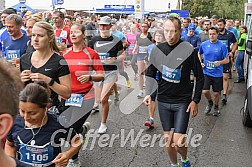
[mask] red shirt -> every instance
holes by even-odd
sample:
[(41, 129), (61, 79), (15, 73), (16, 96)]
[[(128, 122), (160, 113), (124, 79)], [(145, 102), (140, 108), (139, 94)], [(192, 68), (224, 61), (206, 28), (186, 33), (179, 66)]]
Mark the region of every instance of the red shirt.
[(90, 48), (85, 46), (83, 49), (86, 48), (91, 56), (92, 62), (90, 60), (88, 56), (84, 51), (76, 52), (73, 51), (70, 47), (64, 56), (64, 57), (68, 64), (71, 76), (72, 82), (72, 93), (85, 93), (89, 92), (92, 88), (92, 86), (91, 82), (87, 82), (83, 84), (80, 83), (76, 78), (82, 75), (91, 75), (92, 71), (90, 73), (90, 66), (89, 64), (91, 63), (92, 70), (93, 70), (97, 73), (95, 74), (100, 74), (104, 72), (103, 66), (100, 60), (98, 53), (94, 50)]
[(55, 27), (54, 26), (54, 31), (56, 38), (56, 42), (62, 44), (60, 43), (65, 43), (67, 45), (72, 45), (72, 43), (70, 37), (70, 29), (69, 27), (65, 27), (62, 29), (58, 29)]

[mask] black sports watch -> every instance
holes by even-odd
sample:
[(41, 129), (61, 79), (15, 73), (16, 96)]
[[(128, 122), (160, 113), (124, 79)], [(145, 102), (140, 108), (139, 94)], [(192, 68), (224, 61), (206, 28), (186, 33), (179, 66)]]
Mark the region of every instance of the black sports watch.
[(49, 86), (53, 86), (54, 82), (55, 82), (54, 79), (51, 79), (49, 83)]
[(92, 81), (92, 77), (93, 76), (89, 75), (89, 81)]

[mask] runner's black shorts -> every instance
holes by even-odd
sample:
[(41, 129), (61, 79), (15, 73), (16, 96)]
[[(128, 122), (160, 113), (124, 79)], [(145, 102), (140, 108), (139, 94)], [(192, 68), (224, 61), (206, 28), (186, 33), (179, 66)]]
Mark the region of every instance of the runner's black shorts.
[(204, 83), (203, 90), (210, 90), (210, 86), (212, 86), (213, 93), (214, 92), (219, 92), (223, 90), (223, 77), (213, 77), (205, 74), (204, 77)]
[(187, 131), (190, 114), (190, 112), (186, 112), (186, 111), (188, 107), (189, 103), (179, 103), (177, 104), (165, 103), (158, 101), (158, 106), (159, 114), (162, 125), (164, 131), (172, 131), (175, 133), (186, 134), (186, 130)]
[(229, 63), (225, 64), (223, 64), (223, 73), (229, 73), (231, 68), (231, 60)]

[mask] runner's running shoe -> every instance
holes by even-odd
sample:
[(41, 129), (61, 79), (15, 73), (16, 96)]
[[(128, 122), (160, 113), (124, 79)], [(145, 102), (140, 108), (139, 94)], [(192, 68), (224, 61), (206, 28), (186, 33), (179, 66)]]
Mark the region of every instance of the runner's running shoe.
[(149, 119), (148, 118), (144, 124), (146, 126), (151, 127), (149, 128), (154, 128), (154, 120), (150, 118)]
[(107, 126), (103, 123), (102, 122), (99, 128), (97, 133), (99, 134), (103, 134), (106, 133), (107, 129)]
[(171, 164), (171, 167), (181, 167), (179, 162), (178, 164), (174, 165), (175, 164)]
[(181, 165), (180, 167), (191, 167), (190, 161), (188, 160), (185, 162), (184, 163), (182, 160)]
[(67, 165), (67, 167), (81, 167), (81, 163), (80, 163), (79, 159), (74, 160), (70, 159), (69, 160), (69, 161)]
[(94, 112), (95, 111), (99, 111), (99, 104), (97, 103), (95, 103), (93, 107)]
[(131, 84), (130, 80), (127, 80), (127, 87), (130, 88), (131, 88)]
[(144, 98), (144, 94), (143, 90), (140, 90), (138, 95), (136, 96), (139, 98)]
[(213, 116), (217, 116), (216, 117), (220, 116), (220, 110), (218, 108), (214, 108), (214, 111)]
[(209, 114), (211, 111), (212, 106), (214, 105), (209, 103), (206, 107), (204, 112), (205, 114)]
[(227, 96), (228, 95), (224, 94), (223, 95), (222, 101), (223, 105), (226, 105), (227, 101)]

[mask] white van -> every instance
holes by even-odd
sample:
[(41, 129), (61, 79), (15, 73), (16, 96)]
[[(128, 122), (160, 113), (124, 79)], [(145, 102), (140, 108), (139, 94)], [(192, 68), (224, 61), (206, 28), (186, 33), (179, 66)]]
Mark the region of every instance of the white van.
[(246, 91), (246, 96), (244, 102), (244, 107), (242, 111), (242, 119), (244, 126), (251, 127), (252, 127), (252, 23), (251, 25), (252, 18), (250, 18), (248, 29), (248, 35), (246, 45), (246, 52), (244, 58), (244, 75), (245, 77), (247, 90)]

